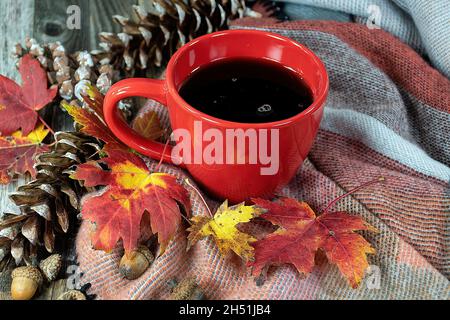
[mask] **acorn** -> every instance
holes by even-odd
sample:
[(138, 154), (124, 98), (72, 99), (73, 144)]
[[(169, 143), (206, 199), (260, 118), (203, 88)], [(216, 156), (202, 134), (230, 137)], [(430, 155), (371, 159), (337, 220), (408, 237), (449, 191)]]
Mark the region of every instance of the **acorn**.
[(60, 295), (57, 300), (87, 300), (86, 295), (82, 292), (78, 290), (70, 290)]
[(131, 280), (137, 279), (139, 277), (143, 274), (154, 260), (154, 256), (146, 246), (139, 246), (138, 249), (132, 251), (121, 258), (119, 266), (119, 271), (126, 279)]
[(40, 262), (39, 267), (41, 269), (42, 273), (47, 281), (49, 282), (54, 281), (57, 277), (61, 269), (62, 265), (62, 256), (58, 254), (54, 254)]
[(11, 294), (12, 300), (28, 300), (32, 298), (35, 294), (42, 283), (43, 279), (42, 275), (39, 269), (35, 267), (31, 266), (25, 266), (23, 267), (19, 267), (13, 270), (12, 275)]
[(175, 280), (170, 281), (168, 285), (172, 287), (170, 298), (172, 300), (206, 300), (204, 293), (198, 285), (195, 279), (191, 278), (185, 278), (179, 283)]

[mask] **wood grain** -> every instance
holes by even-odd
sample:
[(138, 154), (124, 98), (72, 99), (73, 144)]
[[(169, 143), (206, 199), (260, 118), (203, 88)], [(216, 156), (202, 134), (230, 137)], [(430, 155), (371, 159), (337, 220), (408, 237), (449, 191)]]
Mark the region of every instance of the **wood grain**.
[[(60, 0), (56, 2), (53, 0), (36, 0), (35, 17), (34, 30), (35, 28), (35, 38), (41, 43), (60, 41), (64, 46), (68, 52), (73, 52), (83, 50), (89, 51), (98, 48), (98, 33), (103, 31), (108, 32), (120, 32), (120, 26), (113, 22), (112, 16), (118, 14), (118, 15), (129, 16), (133, 12), (132, 5), (137, 3), (137, 0), (118, 0), (110, 1), (98, 0), (94, 1), (90, 0)], [(73, 123), (68, 117), (66, 113), (61, 113), (57, 105), (51, 109), (51, 124), (55, 131), (59, 131), (63, 130), (67, 131), (73, 129)], [(69, 16), (67, 13), (67, 8), (72, 5), (77, 5), (80, 9), (81, 17), (81, 29), (70, 30), (67, 26), (67, 20)]]
[(18, 73), (16, 72), (15, 61), (11, 54), (14, 46), (17, 42), (23, 42), (26, 36), (33, 35), (34, 9), (34, 0), (24, 0), (19, 2), (16, 0), (1, 0), (0, 5), (0, 74), (19, 81)]
[[(68, 53), (80, 50), (91, 50), (97, 47), (98, 39), (97, 34), (102, 31), (109, 32), (120, 32), (120, 27), (115, 24), (111, 16), (117, 14), (130, 17), (133, 13), (132, 5), (137, 4), (138, 0), (48, 0), (0, 0), (0, 74), (18, 80), (18, 73), (15, 66), (15, 60), (10, 54), (15, 43), (24, 41), (26, 36), (34, 37), (40, 43), (60, 41), (65, 47)], [(21, 178), (6, 186), (0, 186), (0, 216), (11, 207), (8, 194), (16, 189), (18, 185), (24, 184), (28, 179)], [(55, 130), (72, 130), (72, 126), (66, 115), (56, 106), (48, 112), (51, 116), (50, 121)], [(37, 299), (55, 299), (66, 290), (66, 281), (63, 279), (52, 283), (49, 287), (44, 287)], [(81, 30), (69, 30), (66, 23), (68, 18), (67, 9), (71, 5), (78, 5), (81, 11)], [(74, 256), (74, 248), (70, 247), (65, 254)], [(7, 298), (2, 294), (0, 300)]]
[[(27, 36), (33, 35), (34, 9), (34, 0), (24, 0), (19, 2), (15, 0), (1, 0), (0, 5), (0, 74), (4, 75), (17, 81), (20, 81), (20, 77), (17, 71), (16, 64), (16, 60), (12, 55), (12, 51), (15, 44), (19, 42), (23, 42)], [(8, 194), (16, 189), (20, 185), (25, 183), (26, 179), (21, 178), (12, 182), (6, 186), (0, 186), (0, 216), (12, 206), (8, 196)]]

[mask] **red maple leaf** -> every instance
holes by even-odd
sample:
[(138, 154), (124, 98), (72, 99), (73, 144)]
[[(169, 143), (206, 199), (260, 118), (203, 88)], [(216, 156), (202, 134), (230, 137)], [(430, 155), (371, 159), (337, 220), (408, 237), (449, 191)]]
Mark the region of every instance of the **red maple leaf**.
[(157, 233), (162, 253), (181, 223), (181, 215), (179, 205), (188, 213), (190, 209), (189, 197), (185, 188), (178, 184), (174, 176), (163, 173), (150, 173), (147, 167), (141, 158), (132, 153), (120, 150), (109, 150), (109, 157), (100, 160), (109, 167), (109, 171), (103, 170), (97, 162), (90, 162), (79, 166), (73, 178), (79, 180), (84, 180), (86, 186), (108, 186), (99, 193), (93, 193), (84, 198), (82, 206), (83, 218), (95, 223), (95, 230), (92, 235), (92, 242), (95, 248), (107, 251), (114, 249), (119, 239), (123, 239), (123, 245), (127, 253), (137, 248), (141, 232), (141, 222), (144, 215), (149, 214), (150, 227), (153, 233)]
[(50, 150), (47, 146), (42, 144), (42, 140), (47, 136), (48, 130), (44, 129), (43, 125), (40, 125), (33, 131), (26, 136), (23, 136), (21, 132), (16, 132), (7, 137), (0, 137), (0, 184), (7, 184), (15, 174), (24, 174), (28, 171), (33, 178), (36, 173), (34, 167), (34, 158), (37, 154)]
[[(360, 230), (377, 231), (365, 222), (361, 217), (349, 215), (345, 212), (328, 212), (329, 207), (342, 197), (333, 201), (318, 217), (306, 202), (302, 202), (289, 198), (281, 198), (277, 203), (261, 199), (252, 199), (256, 205), (268, 211), (260, 216), (281, 228), (252, 244), (255, 250), (255, 260), (248, 264), (253, 268), (252, 273), (256, 276), (260, 276), (268, 266), (289, 263), (293, 264), (299, 272), (306, 274), (310, 273), (315, 265), (315, 257), (319, 249), (323, 250), (329, 262), (337, 265), (342, 274), (347, 278), (352, 287), (357, 287), (361, 281), (368, 266), (367, 254), (374, 254), (375, 250), (363, 237), (354, 232)], [(343, 196), (345, 196), (370, 183), (367, 183)]]
[(20, 129), (21, 129), (24, 135), (28, 134), (34, 129), (38, 116), (37, 111), (41, 109), (53, 100), (57, 93), (57, 86), (48, 89), (47, 84), (47, 77), (45, 72), (41, 67), (40, 63), (28, 54), (21, 58), (19, 65), (19, 71), (21, 75), (23, 83), (22, 88), (13, 81), (3, 76), (0, 76), (0, 133), (3, 135), (8, 135)]

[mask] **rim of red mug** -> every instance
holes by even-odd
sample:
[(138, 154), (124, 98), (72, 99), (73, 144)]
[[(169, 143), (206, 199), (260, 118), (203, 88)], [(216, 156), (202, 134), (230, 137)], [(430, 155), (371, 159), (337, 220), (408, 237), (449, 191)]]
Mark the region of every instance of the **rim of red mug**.
[[(329, 80), (327, 71), (324, 64), (316, 55), (316, 54), (305, 46), (287, 37), (274, 33), (256, 30), (228, 30), (216, 32), (199, 37), (191, 41), (177, 51), (170, 60), (167, 67), (166, 80), (167, 90), (174, 98), (178, 106), (186, 109), (190, 112), (196, 114), (204, 120), (214, 124), (229, 127), (254, 128), (283, 127), (295, 122), (322, 107), (327, 95), (329, 87)], [(214, 117), (200, 111), (186, 102), (180, 95), (176, 87), (173, 75), (174, 69), (178, 59), (182, 55), (193, 46), (204, 39), (213, 38), (231, 34), (255, 34), (275, 38), (294, 46), (306, 53), (313, 61), (317, 65), (319, 73), (325, 78), (318, 90), (318, 94), (311, 105), (303, 111), (289, 118), (273, 122), (253, 123), (234, 122)]]

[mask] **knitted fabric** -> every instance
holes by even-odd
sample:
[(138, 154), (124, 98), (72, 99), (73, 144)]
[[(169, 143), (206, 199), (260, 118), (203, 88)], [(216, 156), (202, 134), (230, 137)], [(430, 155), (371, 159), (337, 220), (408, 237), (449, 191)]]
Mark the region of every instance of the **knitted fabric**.
[[(84, 281), (92, 283), (92, 291), (101, 299), (166, 299), (171, 291), (166, 281), (176, 278), (195, 277), (208, 299), (450, 299), (450, 258), (449, 251), (450, 229), (450, 81), (428, 65), (417, 53), (393, 36), (382, 30), (371, 30), (363, 25), (352, 23), (310, 21), (275, 24), (261, 20), (246, 19), (236, 22), (233, 27), (264, 30), (282, 34), (308, 46), (324, 61), (330, 77), (330, 92), (319, 134), (309, 156), (294, 179), (281, 191), (283, 195), (306, 201), (318, 210), (335, 198), (358, 185), (381, 176), (386, 178), (385, 182), (359, 191), (339, 202), (335, 209), (359, 215), (381, 232), (363, 234), (378, 252), (369, 258), (371, 268), (358, 289), (352, 289), (335, 266), (325, 263), (320, 265), (306, 278), (300, 275), (292, 265), (269, 268), (267, 281), (259, 288), (241, 261), (232, 256), (223, 259), (212, 240), (202, 240), (186, 253), (186, 232), (181, 228), (167, 249), (139, 279), (128, 281), (119, 275), (118, 263), (123, 251), (119, 245), (111, 254), (91, 249), (88, 222), (83, 222), (76, 241), (78, 257)], [(206, 210), (198, 195), (192, 192), (193, 215), (207, 215)], [(182, 179), (189, 177), (187, 173), (173, 166), (163, 165), (160, 170), (171, 173)], [(160, 105), (151, 103), (167, 126), (168, 116)], [(220, 203), (207, 199), (211, 209), (216, 209)], [(158, 164), (154, 160), (148, 160), (150, 171)]]
[(330, 19), (340, 21), (354, 17), (358, 22), (365, 24), (375, 22), (383, 29), (393, 34), (420, 53), (429, 57), (433, 65), (450, 79), (450, 0), (434, 0), (430, 1), (418, 0), (275, 0), (286, 3), (285, 10), (291, 19), (320, 20)]

